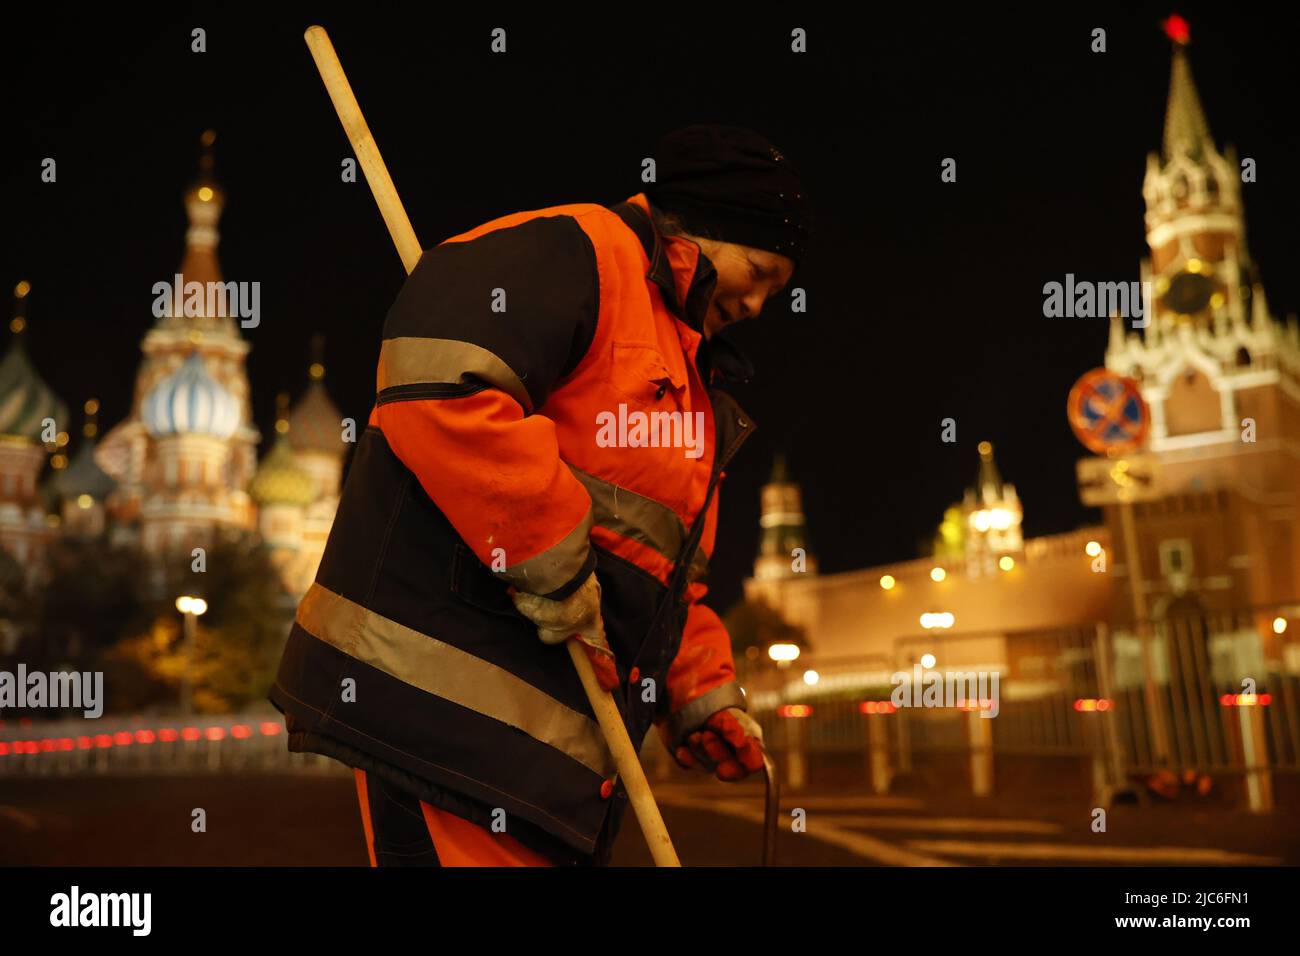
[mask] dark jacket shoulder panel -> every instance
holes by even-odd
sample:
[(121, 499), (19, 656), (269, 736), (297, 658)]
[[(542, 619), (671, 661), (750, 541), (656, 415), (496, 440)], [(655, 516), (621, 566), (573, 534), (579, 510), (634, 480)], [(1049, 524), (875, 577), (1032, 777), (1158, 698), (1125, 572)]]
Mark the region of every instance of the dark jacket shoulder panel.
[(464, 343), (484, 349), (505, 363), (528, 391), (534, 408), (542, 406), (555, 384), (578, 365), (594, 339), (600, 304), (599, 279), (593, 243), (572, 215), (540, 216), (463, 240), (450, 240), (425, 251), (388, 313), (384, 328), (384, 340), (405, 337), (437, 339)]

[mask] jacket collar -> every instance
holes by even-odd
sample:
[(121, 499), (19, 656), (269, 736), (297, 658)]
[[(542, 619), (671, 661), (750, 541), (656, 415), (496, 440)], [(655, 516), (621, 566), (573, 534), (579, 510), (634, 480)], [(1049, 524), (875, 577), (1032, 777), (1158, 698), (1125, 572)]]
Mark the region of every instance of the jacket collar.
[(662, 236), (653, 218), (645, 194), (640, 193), (611, 208), (637, 236), (643, 246), (650, 264), (645, 277), (657, 286), (667, 307), (693, 330), (703, 335), (703, 321), (716, 279), (716, 272), (710, 260), (700, 252), (695, 255), (692, 274), (687, 278), (684, 271), (693, 267), (684, 263), (680, 267), (685, 288), (684, 305), (679, 290), (679, 276), (674, 270), (667, 245), (672, 240)]
[[(680, 303), (678, 274), (675, 270), (666, 244), (676, 240), (662, 236), (654, 219), (650, 205), (644, 193), (635, 195), (611, 208), (641, 241), (649, 262), (646, 278), (659, 288), (664, 302), (673, 313), (700, 336), (696, 359), (706, 384), (715, 377), (723, 381), (748, 382), (755, 374), (754, 366), (736, 346), (720, 334), (706, 340), (703, 334), (703, 321), (716, 280), (716, 272), (710, 260), (700, 252), (694, 258), (693, 271), (685, 285), (685, 307)], [(678, 256), (683, 277), (689, 266)]]

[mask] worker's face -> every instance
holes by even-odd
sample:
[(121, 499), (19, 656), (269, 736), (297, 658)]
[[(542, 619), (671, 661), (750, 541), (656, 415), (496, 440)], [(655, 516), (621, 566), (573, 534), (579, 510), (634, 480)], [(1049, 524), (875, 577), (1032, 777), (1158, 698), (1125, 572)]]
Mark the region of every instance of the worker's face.
[(747, 246), (687, 236), (700, 245), (702, 251), (710, 259), (717, 273), (717, 282), (704, 321), (704, 333), (706, 338), (738, 321), (757, 316), (771, 297), (782, 292), (793, 274), (794, 262), (786, 256)]

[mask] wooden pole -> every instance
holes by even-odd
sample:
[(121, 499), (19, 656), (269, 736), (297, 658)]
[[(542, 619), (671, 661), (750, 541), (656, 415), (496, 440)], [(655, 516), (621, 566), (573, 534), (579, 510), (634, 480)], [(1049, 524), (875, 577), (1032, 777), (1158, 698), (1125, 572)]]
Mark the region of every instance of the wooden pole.
[(354, 151), (407, 273), (412, 273), (421, 256), (422, 250), (376, 144), (370, 132), (342, 66), (324, 27), (310, 26), (304, 36), (325, 86)]
[(616, 704), (611, 695), (600, 687), (591, 662), (577, 640), (571, 639), (565, 642), (614, 760), (617, 771), (624, 781), (632, 807), (641, 827), (656, 867), (680, 867), (680, 863), (653, 795), (638, 756), (624, 725)]
[[(327, 33), (323, 27), (311, 26), (304, 32), (305, 39), (337, 113), (364, 173), (408, 275), (420, 261), (422, 250)], [(623, 779), (632, 806), (657, 866), (676, 867), (680, 864), (635, 750), (612, 696), (600, 687), (589, 659), (572, 639), (567, 646), (618, 772)]]

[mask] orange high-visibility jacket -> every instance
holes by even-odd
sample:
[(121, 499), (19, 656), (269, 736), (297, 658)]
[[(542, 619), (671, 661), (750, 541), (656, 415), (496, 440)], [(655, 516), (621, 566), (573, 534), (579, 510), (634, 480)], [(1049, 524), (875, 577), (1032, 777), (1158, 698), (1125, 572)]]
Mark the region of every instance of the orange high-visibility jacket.
[(378, 370), (376, 404), (356, 449), (318, 575), (298, 609), (270, 698), (286, 716), (290, 750), (323, 753), (390, 780), (432, 804), (485, 826), (505, 816), (507, 833), (561, 861), (604, 860), (627, 801), (621, 787), (603, 786), (615, 769), (566, 649), (543, 644), (509, 598), (508, 587), (561, 599), (595, 571), (601, 584), (604, 625), (623, 683), (615, 697), (634, 745), (664, 720), (678, 736), (726, 706), (742, 706), (727, 635), (717, 615), (699, 602), (716, 528), (716, 488), (725, 465), (754, 427), (735, 402), (711, 383), (717, 376), (700, 330), (717, 274), (693, 241), (662, 235), (644, 193), (611, 207), (579, 203), (504, 216), (426, 250), (387, 315)]

